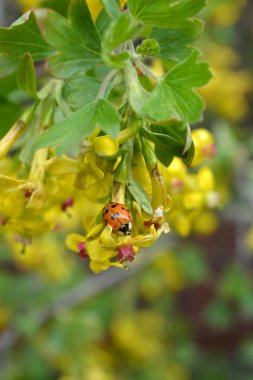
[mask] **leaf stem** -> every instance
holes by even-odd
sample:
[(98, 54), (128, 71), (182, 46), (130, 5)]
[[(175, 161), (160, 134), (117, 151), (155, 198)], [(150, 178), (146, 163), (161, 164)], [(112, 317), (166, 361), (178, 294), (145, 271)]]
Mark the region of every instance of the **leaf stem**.
[(144, 63), (137, 59), (134, 62), (136, 66), (148, 76), (152, 78), (154, 81), (159, 82), (161, 79), (152, 72)]
[(5, 157), (18, 139), (22, 136), (31, 120), (33, 117), (36, 108), (38, 104), (37, 101), (30, 109), (26, 110), (10, 129), (6, 134), (0, 141), (0, 160)]
[(133, 122), (129, 127), (128, 127), (120, 131), (120, 132), (117, 139), (119, 144), (121, 144), (125, 142), (129, 139), (133, 137), (138, 133), (140, 129), (142, 124), (140, 120)]
[(98, 98), (103, 98), (104, 96), (108, 86), (110, 82), (116, 74), (118, 71), (117, 69), (113, 69), (108, 73), (103, 82), (98, 93), (97, 99)]

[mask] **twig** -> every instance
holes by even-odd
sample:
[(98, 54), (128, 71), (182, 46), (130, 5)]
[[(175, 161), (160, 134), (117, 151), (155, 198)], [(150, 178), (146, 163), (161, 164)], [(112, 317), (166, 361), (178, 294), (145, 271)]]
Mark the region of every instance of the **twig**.
[[(37, 310), (29, 315), (27, 315), (27, 318), (36, 322), (37, 329), (41, 328), (50, 320), (58, 315), (68, 311), (113, 286), (125, 281), (132, 277), (158, 258), (164, 252), (160, 249), (156, 252), (146, 249), (145, 252), (141, 254), (136, 263), (132, 265), (129, 271), (125, 271), (113, 268), (98, 275), (92, 275), (83, 282), (79, 284), (74, 288), (62, 295), (58, 300), (48, 307), (44, 309)], [(10, 349), (22, 336), (20, 333), (10, 328), (2, 333), (0, 336), (0, 354)]]

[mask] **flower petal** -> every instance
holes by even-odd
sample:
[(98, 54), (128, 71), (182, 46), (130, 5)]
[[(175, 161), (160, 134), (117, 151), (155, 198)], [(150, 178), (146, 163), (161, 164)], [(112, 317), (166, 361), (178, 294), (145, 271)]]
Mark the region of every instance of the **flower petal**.
[(86, 236), (86, 239), (89, 239), (96, 236), (97, 235), (102, 231), (103, 227), (104, 227), (102, 223), (101, 223), (97, 225), (96, 225), (91, 228)]
[(66, 247), (75, 252), (78, 252), (78, 244), (81, 242), (85, 242), (86, 240), (86, 239), (83, 235), (77, 234), (69, 234), (66, 239), (65, 241)]
[(91, 270), (95, 273), (99, 273), (99, 272), (107, 270), (110, 266), (113, 266), (124, 269), (124, 265), (120, 263), (115, 261), (116, 262), (111, 262), (108, 260), (101, 262), (102, 261), (91, 260), (89, 265)]
[(109, 225), (107, 225), (103, 230), (100, 237), (100, 244), (105, 247), (111, 248), (115, 248), (121, 245), (116, 234), (112, 235), (112, 227)]
[(107, 136), (102, 136), (96, 137), (94, 143), (95, 153), (101, 156), (109, 157), (114, 155), (118, 152), (119, 146), (118, 141), (113, 138), (109, 136), (105, 135)]
[(158, 228), (160, 229), (156, 230), (153, 224), (150, 227), (150, 233), (145, 235), (140, 235), (133, 238), (127, 243), (139, 247), (148, 247), (150, 246), (159, 238), (163, 231), (163, 228)]
[(115, 250), (103, 247), (100, 245), (98, 239), (87, 242), (87, 247), (86, 245), (87, 253), (88, 253), (91, 260), (93, 260), (101, 262), (108, 260), (108, 259), (117, 255), (117, 250)]

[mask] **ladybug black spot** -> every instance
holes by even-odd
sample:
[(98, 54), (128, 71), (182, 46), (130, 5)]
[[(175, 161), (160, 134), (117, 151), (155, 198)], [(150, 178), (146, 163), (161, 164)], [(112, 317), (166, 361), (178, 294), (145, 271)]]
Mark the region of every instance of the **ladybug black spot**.
[(116, 206), (116, 204), (112, 204), (111, 207), (111, 208), (115, 208)]
[(117, 211), (116, 214), (118, 217), (120, 216), (120, 212)]
[(125, 210), (125, 207), (121, 207), (122, 210)]
[(107, 208), (105, 211), (105, 213), (106, 215), (109, 211)]
[(105, 219), (105, 223), (109, 222), (107, 221), (109, 220)]
[(115, 220), (115, 218), (112, 214), (111, 219), (111, 220)]

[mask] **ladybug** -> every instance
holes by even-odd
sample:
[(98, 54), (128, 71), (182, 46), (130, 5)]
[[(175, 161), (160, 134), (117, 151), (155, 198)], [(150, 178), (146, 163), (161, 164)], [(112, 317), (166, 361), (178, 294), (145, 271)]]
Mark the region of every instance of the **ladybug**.
[(130, 212), (127, 207), (123, 204), (118, 203), (114, 202), (111, 202), (103, 208), (103, 223), (106, 225), (110, 225), (112, 228), (113, 232), (122, 234), (126, 235), (130, 235), (130, 234), (132, 227), (132, 216)]

